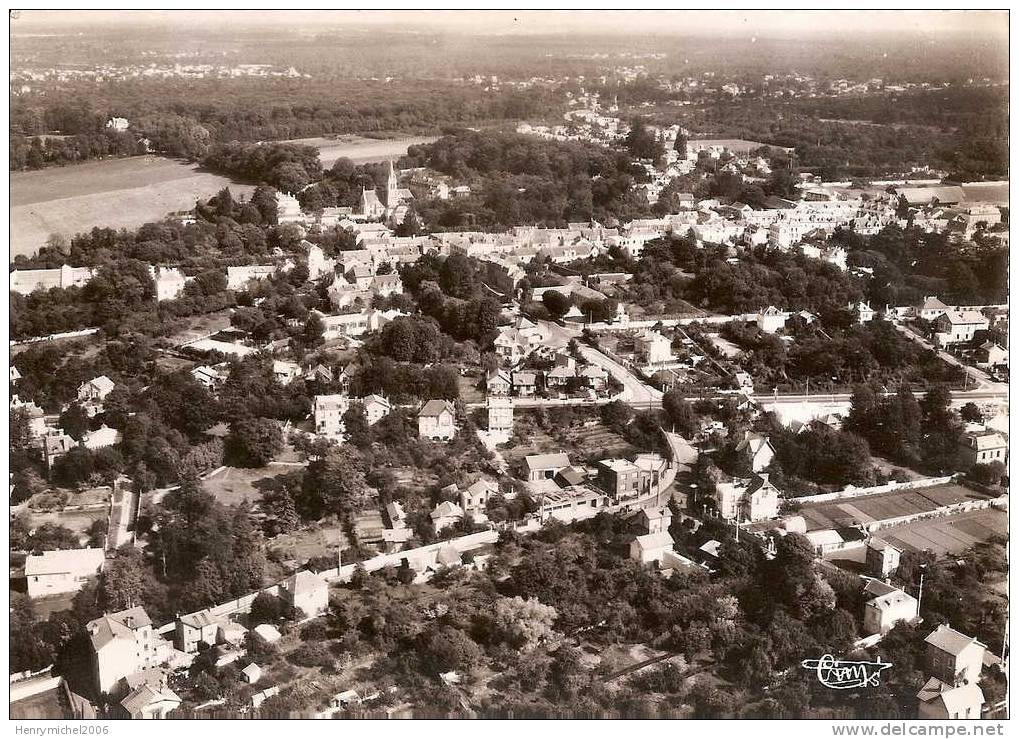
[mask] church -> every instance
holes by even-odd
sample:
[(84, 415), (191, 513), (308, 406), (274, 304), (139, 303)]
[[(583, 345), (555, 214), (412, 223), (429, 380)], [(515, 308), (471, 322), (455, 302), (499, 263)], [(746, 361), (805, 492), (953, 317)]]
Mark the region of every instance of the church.
[(392, 159), (388, 163), (388, 174), (384, 200), (380, 200), (375, 188), (364, 188), (362, 192), (360, 213), (365, 219), (374, 220), (389, 220), (397, 224), (402, 222), (408, 210), (408, 203), (413, 197), (409, 189), (399, 187)]

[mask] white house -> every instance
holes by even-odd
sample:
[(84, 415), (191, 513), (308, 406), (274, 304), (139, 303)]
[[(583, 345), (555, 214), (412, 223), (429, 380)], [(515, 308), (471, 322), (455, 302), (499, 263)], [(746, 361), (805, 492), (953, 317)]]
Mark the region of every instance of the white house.
[(317, 434), (333, 438), (342, 438), (344, 430), (343, 417), (349, 406), (349, 398), (344, 394), (316, 395), (313, 402), (313, 411), (315, 426), (315, 430)]
[(935, 677), (931, 677), (918, 692), (918, 719), (930, 721), (980, 719), (984, 700), (983, 692), (976, 683), (966, 683), (957, 686), (944, 682)]
[(78, 400), (87, 403), (101, 403), (110, 393), (115, 388), (115, 384), (107, 376), (103, 375), (84, 382), (78, 387), (77, 394)]
[(250, 663), (240, 671), (242, 679), (249, 684), (257, 683), (261, 679), (262, 673), (262, 669), (255, 663)]
[(165, 719), (169, 713), (180, 706), (182, 699), (166, 684), (165, 679), (146, 680), (121, 700), (120, 704), (124, 711), (131, 720), (138, 720)]
[(736, 447), (736, 452), (745, 457), (749, 463), (753, 472), (760, 472), (767, 468), (774, 459), (775, 451), (766, 435), (747, 432), (744, 438)]
[(942, 314), (934, 321), (935, 343), (941, 347), (972, 341), (978, 331), (987, 330), (990, 324), (987, 318), (981, 312), (971, 310), (957, 311), (949, 310)]
[(175, 299), (183, 293), (186, 281), (185, 277), (180, 269), (166, 267), (150, 266), (149, 271), (155, 287), (156, 298), (158, 302)]
[(465, 514), (462, 508), (451, 502), (447, 501), (443, 501), (434, 508), (430, 515), (435, 533), (438, 533), (449, 526), (453, 525), (462, 520)]
[(673, 358), (671, 341), (659, 333), (652, 331), (645, 331), (634, 338), (634, 352), (636, 360), (642, 364), (651, 366), (670, 362)]
[(937, 678), (951, 685), (979, 682), (986, 646), (973, 637), (969, 637), (945, 624), (942, 624), (925, 639), (927, 646), (927, 669)]
[(278, 360), (274, 360), (272, 367), (273, 376), (276, 382), (283, 386), (289, 385), (293, 380), (301, 376), (301, 368), (297, 363), (290, 361)]
[(864, 603), (863, 628), (865, 634), (885, 634), (900, 622), (911, 623), (918, 618), (918, 603), (917, 599), (901, 590), (886, 584), (880, 580), (870, 580), (865, 589), (866, 594), (873, 597)]
[(316, 617), (328, 611), (328, 585), (324, 578), (318, 574), (307, 570), (302, 570), (280, 583), (280, 595), (289, 605), (300, 610), (306, 619)]
[(737, 520), (741, 522), (766, 520), (777, 517), (780, 495), (778, 490), (768, 479), (767, 473), (747, 478), (737, 478), (729, 482), (720, 482), (716, 484), (715, 499), (719, 515), (726, 520)]
[(454, 405), (446, 400), (439, 400), (433, 399), (425, 403), (418, 415), (418, 423), (419, 437), (430, 439), (434, 441), (450, 441), (456, 433)]
[(368, 425), (371, 426), (375, 424), (391, 412), (391, 402), (386, 398), (376, 394), (372, 394), (362, 399), (362, 405), (363, 405)]
[(655, 562), (661, 562), (665, 556), (665, 552), (673, 552), (674, 541), (668, 531), (660, 531), (636, 537), (630, 546), (630, 558), (644, 564)]
[(485, 511), (489, 500), (493, 495), (498, 495), (499, 491), (498, 483), (482, 478), (471, 485), (465, 490), (460, 492), (460, 505), (464, 512), (469, 513)]
[(491, 432), (504, 433), (508, 433), (512, 432), (513, 426), (513, 400), (507, 397), (489, 396), (487, 400), (488, 422), (488, 430)]
[(116, 689), (120, 680), (149, 667), (155, 667), (169, 659), (172, 654), (172, 645), (154, 632), (151, 621), (142, 607), (134, 607), (123, 611), (107, 614), (90, 622), (85, 626), (91, 640), (93, 675), (98, 692), (111, 693)]
[(28, 597), (35, 598), (79, 591), (89, 579), (98, 576), (104, 566), (105, 552), (101, 547), (80, 549), (46, 551), (39, 555), (29, 555), (24, 563)]

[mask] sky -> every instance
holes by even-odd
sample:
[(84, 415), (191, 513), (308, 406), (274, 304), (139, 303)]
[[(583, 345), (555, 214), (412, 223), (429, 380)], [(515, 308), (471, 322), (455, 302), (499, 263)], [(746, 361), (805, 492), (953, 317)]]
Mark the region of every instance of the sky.
[(766, 37), (841, 35), (860, 33), (894, 33), (932, 35), (980, 34), (1005, 35), (1008, 30), (1008, 11), (683, 11), (649, 10), (613, 11), (600, 10), (368, 11), (228, 11), (41, 11), (20, 11), (19, 19), (10, 25), (16, 34), (19, 26), (31, 26), (34, 30), (90, 24), (116, 26), (201, 23), (204, 27), (272, 24), (300, 26), (400, 26), (408, 29), (491, 34), (546, 34), (551, 32), (612, 34), (743, 35), (751, 33)]

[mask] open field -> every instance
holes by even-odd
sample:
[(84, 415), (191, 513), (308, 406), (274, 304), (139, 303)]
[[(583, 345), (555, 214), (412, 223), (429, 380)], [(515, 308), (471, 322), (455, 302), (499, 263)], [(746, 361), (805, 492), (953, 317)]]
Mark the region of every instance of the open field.
[(34, 254), (53, 232), (69, 237), (96, 226), (115, 228), (134, 228), (146, 223), (160, 220), (169, 212), (193, 208), (196, 200), (207, 199), (228, 185), (235, 195), (249, 195), (254, 187), (233, 182), (229, 178), (203, 171), (196, 165), (156, 156), (141, 156), (92, 162), (28, 172), (15, 172), (10, 175), (11, 254)]
[(434, 142), (437, 137), (405, 137), (390, 139), (371, 139), (358, 136), (342, 136), (334, 138), (317, 137), (291, 140), (287, 142), (318, 147), (320, 151), (320, 159), (324, 168), (329, 168), (340, 158), (350, 158), (356, 165), (375, 161), (394, 160), (405, 155), (409, 146)]
[[(997, 536), (1008, 536), (1008, 514), (994, 507), (935, 519), (924, 520), (878, 530), (874, 535), (904, 551), (922, 551), (929, 550), (938, 557), (955, 556), (976, 544)], [(865, 560), (865, 546), (833, 553), (826, 558), (839, 565), (856, 570)], [(999, 593), (1002, 588), (993, 586)]]
[(808, 530), (848, 527), (861, 523), (868, 523), (931, 511), (937, 508), (965, 501), (985, 500), (990, 496), (956, 484), (947, 484), (928, 488), (893, 492), (829, 502), (804, 505), (799, 514), (805, 518)]
[(263, 468), (251, 469), (232, 467), (226, 467), (202, 481), (204, 488), (224, 505), (236, 505), (246, 500), (250, 503), (255, 503), (261, 499), (262, 492), (257, 485), (260, 481), (271, 479), (295, 470), (295, 465), (279, 464), (274, 462)]

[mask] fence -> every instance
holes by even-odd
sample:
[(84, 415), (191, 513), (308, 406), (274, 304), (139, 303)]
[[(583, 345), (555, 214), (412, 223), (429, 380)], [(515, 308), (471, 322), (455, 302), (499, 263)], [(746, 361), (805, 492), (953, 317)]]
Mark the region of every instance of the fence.
[(936, 478), (929, 478), (899, 483), (894, 481), (883, 485), (861, 488), (850, 486), (840, 491), (835, 492), (795, 498), (795, 502), (800, 504), (819, 503), (847, 499), (903, 490), (912, 490), (946, 484), (953, 481), (954, 475)]

